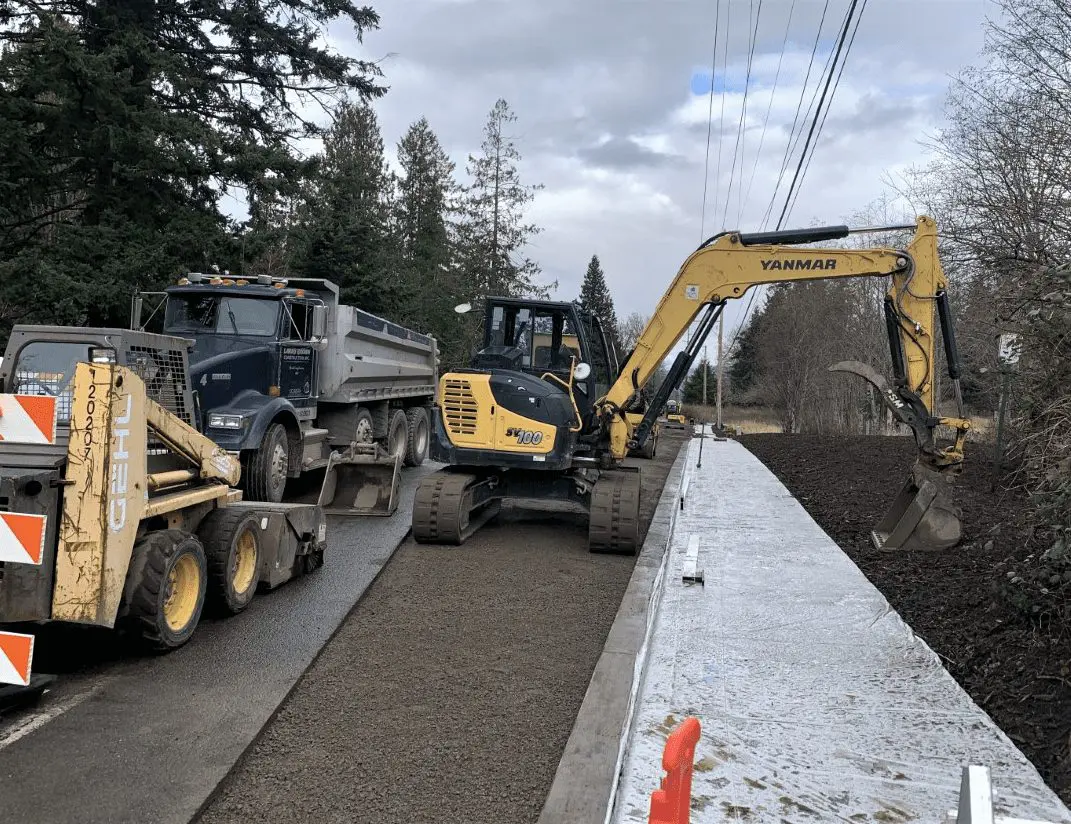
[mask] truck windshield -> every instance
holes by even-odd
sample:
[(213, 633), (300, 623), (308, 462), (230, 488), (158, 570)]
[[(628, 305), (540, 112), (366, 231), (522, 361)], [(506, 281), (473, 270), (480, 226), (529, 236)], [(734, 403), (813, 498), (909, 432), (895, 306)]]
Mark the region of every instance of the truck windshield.
[(212, 295), (172, 295), (168, 298), (165, 313), (165, 332), (174, 334), (207, 333), (258, 336), (275, 336), (278, 330), (279, 300)]
[(71, 383), (77, 362), (89, 362), (89, 344), (82, 342), (76, 343), (46, 342), (30, 342), (19, 351), (14, 372), (12, 391), (16, 394), (57, 396), (57, 422), (65, 424), (69, 422), (71, 413)]

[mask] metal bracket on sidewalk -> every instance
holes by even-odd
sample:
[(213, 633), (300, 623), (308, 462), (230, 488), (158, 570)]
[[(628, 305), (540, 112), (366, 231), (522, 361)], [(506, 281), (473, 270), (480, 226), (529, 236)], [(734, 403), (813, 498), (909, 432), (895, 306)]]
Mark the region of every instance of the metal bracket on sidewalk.
[(995, 816), (993, 806), (993, 796), (990, 772), (988, 767), (976, 765), (963, 767), (958, 810), (949, 810), (944, 824), (1053, 824), (1052, 822)]
[(685, 556), (685, 563), (682, 579), (684, 583), (689, 584), (698, 583), (704, 586), (704, 579), (702, 570), (698, 569), (699, 541), (699, 535), (693, 534), (689, 536), (688, 544)]

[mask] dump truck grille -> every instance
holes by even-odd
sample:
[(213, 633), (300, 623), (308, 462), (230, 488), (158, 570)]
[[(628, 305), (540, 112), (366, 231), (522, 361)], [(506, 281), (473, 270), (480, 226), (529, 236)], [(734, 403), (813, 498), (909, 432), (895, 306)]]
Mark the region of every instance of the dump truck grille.
[(451, 433), (455, 435), (476, 435), (478, 405), (473, 395), (469, 381), (463, 380), (449, 380), (445, 382), (443, 397), (443, 406), (445, 422)]

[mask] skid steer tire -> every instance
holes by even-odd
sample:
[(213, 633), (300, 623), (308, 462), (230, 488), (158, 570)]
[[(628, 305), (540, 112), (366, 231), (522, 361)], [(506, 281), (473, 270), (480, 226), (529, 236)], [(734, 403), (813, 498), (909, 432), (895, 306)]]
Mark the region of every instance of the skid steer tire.
[(427, 411), (424, 407), (416, 406), (406, 410), (407, 428), (407, 443), (404, 464), (410, 467), (420, 466), (428, 456), (429, 446), (429, 424)]
[(407, 417), (403, 409), (395, 409), (390, 413), (385, 446), (389, 455), (393, 458), (400, 453), (404, 456), (407, 452), (408, 436), (408, 428)]
[(180, 530), (160, 530), (148, 533), (134, 545), (130, 568), (128, 621), (132, 630), (138, 635), (143, 646), (156, 651), (165, 651), (181, 647), (193, 635), (202, 613), (206, 591), (207, 567), (204, 548), (195, 536)]
[(282, 501), (286, 485), (287, 476), (289, 444), (285, 428), (281, 423), (271, 423), (268, 428), (258, 449), (242, 454), (241, 484), (245, 500), (261, 501), (277, 503)]
[(208, 570), (206, 605), (211, 612), (218, 615), (234, 615), (245, 609), (254, 597), (257, 588), (262, 555), (259, 517), (246, 511), (224, 507), (215, 510), (203, 520), (198, 530), (198, 536), (204, 546)]

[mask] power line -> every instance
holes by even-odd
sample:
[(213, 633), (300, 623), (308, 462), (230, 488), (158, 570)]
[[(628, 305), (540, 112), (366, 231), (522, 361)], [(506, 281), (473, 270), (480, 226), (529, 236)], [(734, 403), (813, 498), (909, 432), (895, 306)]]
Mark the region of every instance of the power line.
[(790, 199), (801, 174), (804, 159), (817, 126), (818, 115), (826, 98), (840, 54), (845, 44), (849, 25), (860, 0), (852, 0), (844, 24), (839, 36), (831, 70), (828, 76), (805, 142), (803, 152), (798, 163), (780, 216), (775, 228), (780, 229), (787, 214)]
[(811, 152), (806, 161), (801, 178), (801, 184), (796, 190), (787, 213), (791, 214), (799, 195), (803, 178), (805, 178), (811, 162), (814, 156), (823, 127), (831, 107), (832, 101), (835, 96), (846, 63), (854, 42), (868, 0), (863, 0), (856, 17), (853, 30), (844, 53), (844, 58), (841, 62), (838, 72), (830, 97), (830, 104), (826, 106), (817, 130)]
[(740, 167), (740, 177), (738, 189), (738, 207), (736, 225), (740, 225), (743, 208), (746, 203), (746, 198), (742, 198), (743, 192), (743, 180), (746, 155), (747, 91), (749, 86), (749, 81), (756, 45), (757, 47), (759, 25), (762, 8), (762, 0), (758, 0), (758, 4), (756, 12), (753, 31), (751, 37), (751, 44), (748, 67), (748, 83), (745, 88), (745, 95), (743, 103), (743, 112), (742, 119), (744, 126), (741, 130)]
[(815, 40), (810, 57), (805, 77), (790, 132), (785, 154), (771, 198), (760, 228), (765, 229), (771, 215), (777, 194), (788, 166), (794, 144), (793, 139), (797, 125), (800, 121), (800, 113), (819, 44), (830, 0), (825, 0)]
[(707, 202), (707, 194), (709, 178), (709, 163), (715, 79), (721, 2), (717, 0), (716, 7), (714, 38), (714, 43), (712, 52), (709, 101), (708, 106), (708, 126), (706, 138), (706, 146), (704, 166), (704, 174), (703, 197), (701, 213), (701, 229), (700, 238), (701, 242), (706, 236), (705, 231), (705, 217)]
[[(829, 69), (822, 95), (818, 102), (817, 108), (815, 108), (809, 132), (794, 175), (787, 194), (785, 204), (776, 227), (778, 229), (782, 228), (788, 207), (797, 183), (802, 180), (801, 172), (805, 158), (813, 136), (819, 123), (819, 116), (822, 110), (822, 105), (826, 98), (833, 76), (837, 69), (837, 63), (842, 50), (844, 48), (850, 26), (859, 0), (852, 0), (851, 4), (845, 16), (844, 21), (837, 40), (836, 48), (833, 54), (833, 59), (831, 64), (827, 62)], [(740, 332), (744, 327), (747, 321), (755, 297), (761, 289), (757, 286), (749, 298), (748, 304), (745, 309), (744, 315), (731, 340), (727, 351), (731, 351)], [(854, 39), (855, 32), (858, 30), (858, 20), (862, 17), (860, 12), (860, 18), (856, 19), (854, 28), (852, 34), (851, 41), (848, 45), (848, 51), (845, 52), (845, 62)], [(840, 71), (837, 75), (837, 84), (843, 71), (843, 63), (841, 63)], [(820, 23), (819, 34), (819, 38), (821, 31), (821, 25)], [(830, 106), (832, 102), (832, 97), (830, 97)], [(804, 92), (805, 94), (806, 85), (804, 85)], [(824, 122), (824, 115), (821, 122)], [(865, 7), (866, 0), (863, 1)], [(828, 105), (826, 110), (828, 113)], [(791, 153), (791, 146), (789, 150)]]
[(752, 60), (754, 49), (754, 31), (751, 26), (752, 14), (754, 7), (754, 3), (749, 1), (748, 35), (749, 39), (747, 64), (743, 98), (740, 116), (738, 120), (738, 127), (730, 173), (729, 184), (726, 190), (726, 195), (721, 224), (724, 229), (728, 216), (729, 202), (731, 198), (733, 183), (736, 171), (736, 162), (739, 155), (740, 143), (744, 128), (744, 120), (749, 89)]
[(716, 182), (720, 183), (722, 155), (722, 149), (724, 141), (725, 107), (727, 71), (727, 63), (729, 43), (729, 35), (731, 31), (731, 0), (726, 0), (726, 35), (723, 39), (724, 43), (723, 47), (722, 68), (722, 82), (718, 147)]
[(771, 88), (770, 99), (763, 124), (760, 140), (744, 200), (744, 204), (747, 205), (762, 149), (770, 115), (779, 80), (784, 54), (787, 47), (787, 43), (796, 0), (792, 0), (788, 15), (781, 53), (780, 53), (773, 83)]

